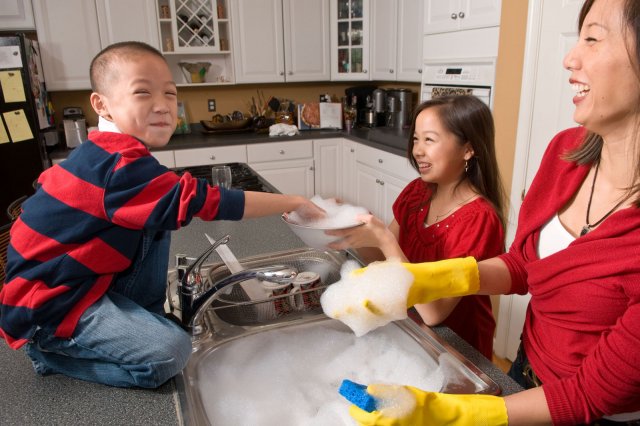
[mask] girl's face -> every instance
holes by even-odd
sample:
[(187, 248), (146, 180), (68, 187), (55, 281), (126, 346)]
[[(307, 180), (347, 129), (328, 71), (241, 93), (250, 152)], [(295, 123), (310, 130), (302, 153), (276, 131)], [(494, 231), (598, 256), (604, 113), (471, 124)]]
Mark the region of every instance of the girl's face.
[(114, 122), (121, 132), (139, 138), (146, 146), (154, 148), (161, 147), (167, 144), (176, 127), (177, 121), (177, 90), (172, 75), (166, 64), (162, 59), (150, 54), (121, 61), (117, 64), (117, 75), (105, 90), (106, 93), (94, 94), (96, 103), (94, 107), (99, 114), (110, 119)]
[(416, 118), (412, 154), (418, 164), (420, 176), (423, 181), (440, 185), (455, 183), (463, 179), (464, 175), (465, 162), (471, 158), (474, 153), (470, 143), (461, 144), (458, 138), (444, 127), (437, 112), (437, 107), (430, 107), (420, 112)]
[(588, 129), (603, 136), (620, 129), (626, 129), (637, 111), (640, 100), (640, 84), (634, 71), (636, 59), (630, 60), (635, 51), (635, 43), (628, 32), (625, 37), (623, 18), (623, 0), (596, 0), (585, 18), (577, 43), (564, 59), (564, 67), (571, 71), (570, 82), (576, 94), (572, 101), (575, 105), (574, 120)]

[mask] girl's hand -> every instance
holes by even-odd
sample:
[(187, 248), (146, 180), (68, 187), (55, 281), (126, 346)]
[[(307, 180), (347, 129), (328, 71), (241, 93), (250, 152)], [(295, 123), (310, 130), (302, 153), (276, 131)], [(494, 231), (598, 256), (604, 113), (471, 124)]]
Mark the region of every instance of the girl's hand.
[(382, 247), (390, 238), (395, 242), (395, 238), (382, 221), (371, 214), (360, 215), (355, 218), (364, 224), (348, 229), (327, 231), (327, 235), (340, 236), (340, 240), (329, 245), (330, 249), (341, 250), (349, 248), (374, 247)]

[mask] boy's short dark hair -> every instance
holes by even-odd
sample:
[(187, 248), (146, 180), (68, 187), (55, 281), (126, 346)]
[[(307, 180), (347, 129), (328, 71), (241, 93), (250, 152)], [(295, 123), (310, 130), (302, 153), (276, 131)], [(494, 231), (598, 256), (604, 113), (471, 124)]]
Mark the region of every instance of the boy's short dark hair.
[(127, 60), (134, 56), (142, 54), (151, 54), (161, 58), (166, 62), (166, 60), (160, 51), (153, 47), (145, 43), (136, 41), (126, 41), (112, 44), (106, 47), (93, 58), (90, 67), (90, 79), (92, 91), (96, 92), (100, 92), (104, 91), (105, 81), (115, 58)]

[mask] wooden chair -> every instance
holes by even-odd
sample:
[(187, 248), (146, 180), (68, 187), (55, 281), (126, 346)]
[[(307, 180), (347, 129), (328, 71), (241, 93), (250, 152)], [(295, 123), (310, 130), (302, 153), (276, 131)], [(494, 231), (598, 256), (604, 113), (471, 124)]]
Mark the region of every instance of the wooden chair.
[(6, 213), (10, 220), (12, 221), (16, 220), (21, 213), (21, 208), (22, 204), (28, 197), (25, 195), (11, 202), (7, 208)]
[(1, 225), (0, 230), (0, 289), (2, 289), (6, 276), (7, 249), (9, 244), (10, 238), (10, 230), (12, 223)]

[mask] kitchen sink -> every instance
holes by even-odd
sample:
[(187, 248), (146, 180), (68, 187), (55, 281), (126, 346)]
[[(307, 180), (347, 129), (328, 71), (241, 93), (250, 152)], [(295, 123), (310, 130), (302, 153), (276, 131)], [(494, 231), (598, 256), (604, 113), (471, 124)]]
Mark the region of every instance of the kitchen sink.
[[(249, 424), (272, 425), (353, 424), (348, 415), (348, 403), (337, 394), (341, 379), (348, 379), (362, 383), (380, 382), (409, 384), (430, 390), (457, 393), (500, 394), (500, 388), (488, 377), (427, 327), (418, 325), (409, 319), (395, 322), (357, 338), (350, 329), (338, 321), (326, 317), (318, 306), (297, 305), (303, 309), (276, 310), (277, 298), (263, 301), (247, 301), (240, 288), (227, 290), (204, 315), (209, 334), (193, 339), (193, 351), (187, 366), (176, 378), (182, 423), (186, 425), (230, 425)], [(321, 284), (310, 290), (318, 294), (338, 280), (341, 265), (351, 257), (348, 253), (310, 249), (300, 249), (244, 259), (239, 262), (246, 268), (280, 265), (292, 266), (300, 271), (313, 271), (321, 276)], [(212, 284), (231, 274), (221, 262), (207, 265), (207, 278)], [(296, 306), (290, 295), (283, 298), (290, 301), (290, 306)]]

